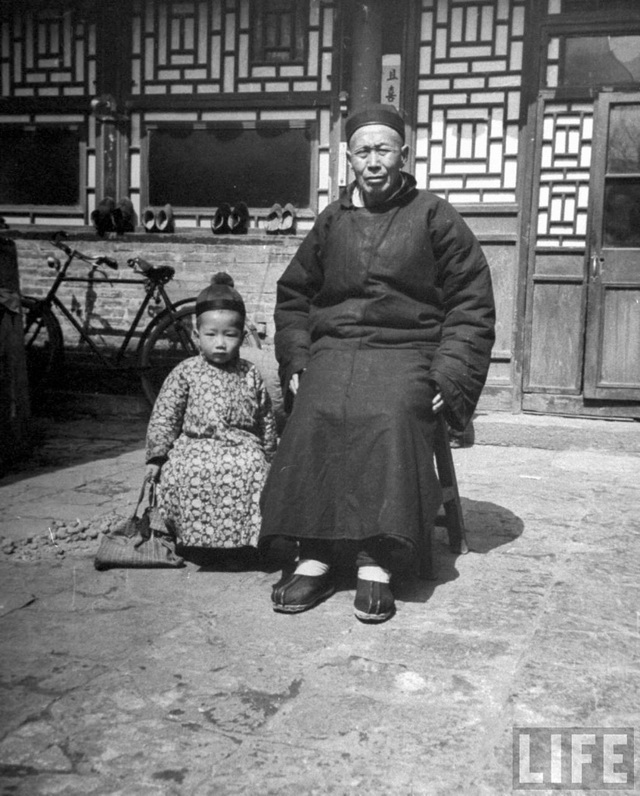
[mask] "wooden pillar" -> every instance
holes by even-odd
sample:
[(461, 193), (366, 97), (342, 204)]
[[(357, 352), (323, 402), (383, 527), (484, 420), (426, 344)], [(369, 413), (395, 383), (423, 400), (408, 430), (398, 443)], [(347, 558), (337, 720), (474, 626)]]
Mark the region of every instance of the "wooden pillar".
[[(368, 104), (380, 102), (382, 58), (382, 34), (385, 11), (385, 0), (354, 0), (352, 20), (352, 55), (350, 112), (357, 111)], [(394, 4), (386, 3), (386, 14), (390, 13), (389, 8)]]
[(128, 126), (123, 117), (125, 102), (131, 90), (131, 19), (128, 2), (124, 4), (119, 0), (102, 0), (96, 7), (96, 96), (111, 96), (115, 101), (116, 113), (112, 115), (99, 115), (97, 120), (98, 200), (109, 195), (117, 201), (122, 195), (128, 194), (128, 180), (125, 171)]

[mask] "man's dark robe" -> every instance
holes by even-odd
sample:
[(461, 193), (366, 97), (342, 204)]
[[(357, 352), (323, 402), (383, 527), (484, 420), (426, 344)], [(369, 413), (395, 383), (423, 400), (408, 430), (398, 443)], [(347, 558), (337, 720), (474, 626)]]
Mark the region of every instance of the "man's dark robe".
[(428, 192), (416, 190), (414, 178), (404, 173), (401, 189), (384, 204), (373, 208), (355, 207), (349, 194), (323, 211), (278, 283), (275, 342), (284, 394), (293, 374), (305, 371), (263, 493), (261, 543), (274, 536), (356, 540), (387, 535), (415, 545), (433, 519), (440, 503), (440, 490), (433, 462), (433, 395), (440, 390), (446, 403), (445, 416), (451, 425), (461, 430), (470, 421), (486, 378), (494, 336), (495, 312), (489, 268), (478, 242), (452, 205)]

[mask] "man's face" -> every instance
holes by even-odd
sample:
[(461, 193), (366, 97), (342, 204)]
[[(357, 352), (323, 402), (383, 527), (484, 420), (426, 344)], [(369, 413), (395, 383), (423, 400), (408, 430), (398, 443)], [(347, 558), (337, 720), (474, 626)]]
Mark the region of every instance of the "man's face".
[(356, 129), (349, 142), (348, 158), (355, 174), (356, 180), (366, 206), (372, 206), (382, 203), (397, 189), (400, 179), (400, 172), (406, 160), (409, 147), (403, 146), (401, 136), (393, 129), (384, 125), (372, 124)]

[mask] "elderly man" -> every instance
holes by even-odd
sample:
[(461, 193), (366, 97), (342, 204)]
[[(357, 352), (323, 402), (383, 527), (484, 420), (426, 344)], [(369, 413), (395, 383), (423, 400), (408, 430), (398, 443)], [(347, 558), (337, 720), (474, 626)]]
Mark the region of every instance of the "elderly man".
[(417, 190), (414, 178), (402, 170), (407, 158), (404, 122), (393, 106), (375, 105), (354, 114), (346, 122), (349, 158), (356, 179), (343, 197), (323, 210), (278, 283), (275, 342), (283, 390), (294, 405), (263, 492), (261, 548), (280, 535), (299, 540), (298, 567), (273, 587), (273, 610), (291, 614), (312, 608), (335, 590), (332, 567), (347, 548), (355, 548), (358, 573), (354, 615), (363, 622), (382, 622), (396, 610), (390, 577), (399, 553), (412, 553), (435, 518), (442, 497), (432, 458), (436, 414), (442, 411), (450, 425), (461, 430), (470, 420), (486, 378), (494, 336), (495, 311), (489, 269), (478, 242), (452, 205), (429, 192)]

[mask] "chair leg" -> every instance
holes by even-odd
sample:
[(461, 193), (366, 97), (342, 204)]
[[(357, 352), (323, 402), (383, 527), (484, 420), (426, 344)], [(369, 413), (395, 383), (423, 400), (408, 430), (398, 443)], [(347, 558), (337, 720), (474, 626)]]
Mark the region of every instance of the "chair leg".
[(434, 452), (439, 480), (442, 488), (446, 526), (448, 531), (450, 550), (458, 554), (465, 554), (469, 550), (465, 535), (464, 520), (460, 500), (453, 458), (451, 451), (446, 423), (444, 419), (440, 414), (436, 428), (434, 447)]
[(433, 561), (433, 527), (425, 529), (423, 542), (420, 548), (419, 555), (419, 578), (425, 580), (435, 580)]

